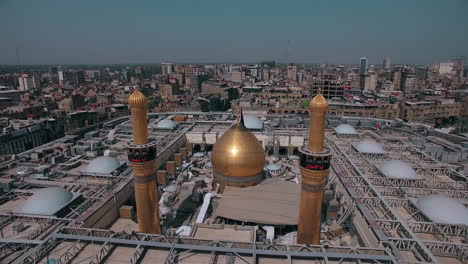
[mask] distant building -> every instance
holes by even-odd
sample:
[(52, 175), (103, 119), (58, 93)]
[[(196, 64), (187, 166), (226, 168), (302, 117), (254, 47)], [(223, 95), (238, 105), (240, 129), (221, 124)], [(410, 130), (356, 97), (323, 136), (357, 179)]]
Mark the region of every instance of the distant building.
[(452, 62), (442, 62), (440, 63), (439, 64), (439, 74), (451, 74), (454, 68), (454, 63)]
[(331, 74), (323, 74), (318, 77), (318, 78), (313, 80), (311, 85), (312, 91), (311, 90), (312, 94), (313, 95), (317, 94), (320, 89), (322, 93), (325, 98), (329, 99), (335, 97), (343, 98), (344, 96), (344, 81), (339, 79), (337, 75)]
[(65, 82), (72, 84), (76, 84), (77, 78), (76, 80), (75, 73), (76, 72), (68, 71), (64, 71), (63, 74), (63, 82), (65, 85)]
[(166, 75), (170, 74), (174, 72), (174, 67), (173, 63), (161, 63), (162, 75)]
[(399, 69), (395, 69), (392, 74), (392, 79), (394, 90), (400, 90), (401, 84), (401, 77), (402, 75), (401, 68), (397, 68)]
[(401, 81), (401, 90), (405, 92), (406, 93), (411, 93), (414, 91), (415, 81), (415, 73), (407, 71), (403, 71), (405, 72), (402, 72)]
[(416, 79), (421, 80), (425, 80), (427, 77), (427, 72), (428, 72), (426, 67), (418, 67), (420, 68), (415, 68), (415, 75)]
[(363, 75), (362, 74), (361, 83), (361, 90), (370, 91), (375, 91), (377, 86), (377, 75), (374, 73), (368, 73)]
[(190, 75), (186, 80), (192, 93), (197, 93), (201, 92), (201, 87), (203, 82), (207, 80), (208, 80), (209, 76), (204, 74), (193, 74), (195, 75)]
[(81, 85), (85, 83), (85, 74), (83, 70), (82, 70), (75, 72), (75, 82), (77, 85)]
[(459, 117), (463, 112), (463, 107), (462, 103), (458, 103), (453, 100), (443, 100), (439, 101), (429, 101), (407, 102), (401, 105), (400, 118), (406, 121), (412, 121), (434, 123), (438, 119), (453, 117)]
[(100, 80), (101, 76), (101, 74), (100, 70), (93, 69), (95, 70), (86, 70), (84, 71), (85, 75), (85, 81), (95, 81)]
[(453, 67), (457, 69), (464, 69), (464, 66), (465, 60), (464, 56), (463, 56), (458, 59), (454, 59), (450, 61), (453, 63)]
[(59, 85), (63, 85), (64, 83), (64, 77), (63, 70), (61, 66), (58, 66), (57, 69), (58, 78), (59, 82)]
[(0, 155), (21, 153), (22, 152), (41, 145), (48, 142), (49, 140), (54, 139), (60, 134), (56, 135), (55, 121), (47, 119), (41, 120), (17, 120), (5, 118), (0, 118)]
[(12, 100), (13, 101), (20, 101), (20, 94), (18, 90), (11, 89), (5, 86), (0, 86), (0, 97), (3, 98), (7, 98)]
[(253, 66), (249, 68), (250, 71), (250, 75), (254, 77), (259, 77), (259, 67), (257, 66)]
[(359, 73), (361, 74), (365, 74), (367, 72), (368, 66), (368, 59), (366, 57), (362, 57), (361, 59), (360, 57), (360, 69)]
[(270, 79), (270, 69), (268, 68), (263, 68), (263, 80), (265, 81), (269, 81)]
[(173, 78), (177, 80), (177, 85), (178, 83), (179, 87), (183, 87), (184, 86), (186, 82), (185, 73), (173, 73), (172, 75), (171, 73), (171, 78)]
[(19, 90), (22, 91), (35, 91), (39, 90), (40, 86), (40, 82), (38, 76), (35, 75), (31, 76), (27, 75), (29, 74), (24, 74), (20, 77), (18, 78), (19, 86)]
[(172, 99), (181, 92), (178, 85), (174, 84), (164, 84), (160, 86), (160, 94), (161, 98), (166, 99)]
[(287, 72), (288, 80), (293, 83), (297, 83), (298, 78), (297, 74), (298, 72), (298, 68), (296, 64), (289, 64), (287, 68)]
[(237, 70), (233, 70), (231, 73), (231, 78), (232, 82), (240, 83), (244, 81), (242, 80), (245, 80), (245, 72), (243, 71)]
[(238, 96), (238, 90), (237, 88), (233, 88), (229, 86), (225, 83), (219, 82), (209, 81), (207, 81), (202, 84), (202, 94), (213, 95), (218, 95), (221, 99), (225, 99), (232, 100), (237, 98)]
[(389, 70), (391, 67), (391, 61), (389, 57), (385, 57), (383, 63), (383, 69), (385, 70)]
[(66, 133), (73, 134), (77, 132), (78, 131), (83, 131), (92, 126), (98, 123), (98, 113), (95, 111), (77, 111), (79, 112), (75, 112), (67, 114), (67, 119), (65, 125), (65, 129)]
[(66, 98), (62, 100), (58, 103), (59, 109), (63, 110), (67, 112), (72, 112), (70, 111), (76, 110), (84, 106), (85, 106), (85, 100), (84, 96), (80, 95), (73, 95), (70, 97)]

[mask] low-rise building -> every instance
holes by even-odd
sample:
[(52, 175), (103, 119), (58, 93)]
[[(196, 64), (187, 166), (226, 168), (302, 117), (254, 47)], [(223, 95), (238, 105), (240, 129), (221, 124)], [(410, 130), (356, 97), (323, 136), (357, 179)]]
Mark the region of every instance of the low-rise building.
[(432, 123), (438, 119), (452, 117), (457, 117), (461, 115), (463, 111), (463, 107), (462, 103), (455, 102), (454, 100), (436, 100), (434, 101), (428, 101), (406, 102), (400, 105), (401, 110), (400, 113), (400, 118), (406, 121), (414, 121)]

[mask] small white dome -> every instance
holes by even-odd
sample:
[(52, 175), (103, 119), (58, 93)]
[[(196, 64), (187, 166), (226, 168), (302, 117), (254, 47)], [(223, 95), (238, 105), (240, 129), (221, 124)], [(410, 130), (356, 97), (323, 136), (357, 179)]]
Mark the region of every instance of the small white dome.
[(179, 188), (180, 187), (176, 184), (172, 184), (168, 186), (167, 186), (165, 190), (168, 192), (176, 192)]
[(463, 225), (468, 225), (468, 209), (462, 204), (455, 200), (451, 198), (439, 195), (427, 195), (429, 196), (420, 197), (417, 201), (417, 205), (424, 215), (429, 218), (432, 222), (444, 224)]
[(266, 167), (268, 171), (276, 171), (281, 169), (281, 165), (274, 163), (270, 164), (269, 163)]
[(416, 179), (420, 179), (416, 172), (412, 167), (411, 165), (406, 162), (398, 160), (388, 160), (390, 161), (386, 161), (379, 166), (380, 171), (387, 177), (391, 178), (402, 179), (410, 179), (414, 180)]
[(36, 192), (30, 197), (26, 200), (19, 211), (19, 213), (39, 215), (52, 215), (54, 214), (72, 200), (73, 196), (72, 193), (60, 187), (48, 187), (40, 190)]
[(160, 129), (170, 129), (170, 130), (174, 129), (177, 125), (176, 123), (169, 119), (165, 119), (163, 120), (162, 120), (156, 124), (155, 128)]
[(383, 154), (385, 153), (385, 152), (383, 148), (376, 142), (372, 140), (365, 140), (360, 142), (355, 146), (358, 151), (362, 153)]
[(200, 158), (205, 156), (205, 154), (201, 152), (197, 152), (192, 155), (195, 157)]
[(255, 116), (249, 115), (244, 115), (244, 126), (249, 129), (254, 129), (259, 130), (263, 128), (263, 123), (260, 119)]
[(358, 134), (354, 127), (348, 124), (341, 124), (335, 128), (335, 132), (338, 134), (345, 135), (356, 135)]
[(115, 158), (108, 156), (101, 156), (97, 158), (96, 158), (90, 162), (87, 166), (85, 170), (86, 173), (97, 174), (107, 174), (111, 173), (115, 170), (120, 167), (120, 161)]

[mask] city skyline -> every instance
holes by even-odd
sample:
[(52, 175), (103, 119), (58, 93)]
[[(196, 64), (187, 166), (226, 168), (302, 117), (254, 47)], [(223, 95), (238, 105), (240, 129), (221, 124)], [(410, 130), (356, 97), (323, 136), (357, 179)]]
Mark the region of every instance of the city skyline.
[(255, 3), (240, 2), (219, 4), (209, 1), (200, 3), (180, 2), (147, 3), (131, 6), (122, 2), (104, 2), (94, 3), (83, 1), (71, 4), (58, 1), (5, 1), (0, 4), (0, 18), (5, 26), (0, 31), (5, 38), (0, 53), (0, 64), (114, 64), (176, 62), (197, 63), (246, 63), (273, 60), (280, 62), (344, 64), (357, 64), (360, 57), (367, 57), (370, 64), (380, 64), (385, 57), (391, 57), (394, 64), (432, 64), (468, 54), (467, 46), (468, 38), (462, 31), (468, 24), (464, 12), (468, 6), (466, 1), (439, 2), (413, 1), (404, 5), (403, 10), (398, 3), (375, 3), (371, 1), (330, 3), (326, 2), (310, 3), (299, 1), (284, 3), (273, 2)]

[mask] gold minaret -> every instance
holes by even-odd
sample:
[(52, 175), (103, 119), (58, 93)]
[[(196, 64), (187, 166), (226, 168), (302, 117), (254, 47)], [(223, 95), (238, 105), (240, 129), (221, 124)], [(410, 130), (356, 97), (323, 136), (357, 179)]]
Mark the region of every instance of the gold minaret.
[(129, 98), (129, 103), (131, 110), (131, 114), (133, 134), (133, 144), (129, 144), (128, 155), (128, 159), (133, 170), (134, 178), (135, 197), (137, 210), (138, 226), (139, 232), (145, 233), (160, 234), (160, 229), (159, 212), (157, 200), (157, 189), (155, 171), (156, 163), (155, 159), (156, 155), (156, 147), (154, 143), (148, 143), (147, 113), (147, 99), (140, 91), (135, 90)]
[(309, 107), (311, 120), (310, 124), (308, 144), (300, 148), (301, 155), (300, 164), (300, 169), (302, 177), (301, 188), (301, 194), (299, 218), (297, 237), (297, 243), (304, 244), (319, 244), (320, 235), (321, 215), (323, 192), (328, 178), (331, 154), (324, 146), (325, 116), (328, 110), (328, 105), (327, 101), (319, 91), (310, 103)]

